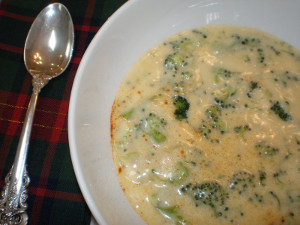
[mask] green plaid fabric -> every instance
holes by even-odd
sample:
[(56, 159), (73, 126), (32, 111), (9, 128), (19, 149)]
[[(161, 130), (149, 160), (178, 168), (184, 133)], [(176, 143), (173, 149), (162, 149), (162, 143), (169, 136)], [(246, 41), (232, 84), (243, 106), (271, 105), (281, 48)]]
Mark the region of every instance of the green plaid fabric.
[[(29, 224), (35, 225), (40, 224), (71, 225), (90, 224), (91, 214), (83, 198), (75, 177), (71, 161), (68, 142), (67, 119), (70, 94), (74, 78), (81, 59), (87, 47), (96, 33), (110, 15), (118, 9), (127, 0), (66, 0), (61, 2), (69, 9), (74, 23), (75, 33), (75, 41), (73, 57), (70, 66), (62, 75), (52, 80), (40, 93), (33, 126), (27, 162), (27, 167), (31, 182), (28, 190), (29, 194), (28, 205)], [(12, 165), (16, 150), (23, 122), (32, 91), (31, 78), (24, 65), (23, 56), (24, 43), (29, 29), (36, 16), (44, 7), (53, 2), (42, 0), (0, 0), (0, 125), (0, 189), (4, 187), (4, 180)]]

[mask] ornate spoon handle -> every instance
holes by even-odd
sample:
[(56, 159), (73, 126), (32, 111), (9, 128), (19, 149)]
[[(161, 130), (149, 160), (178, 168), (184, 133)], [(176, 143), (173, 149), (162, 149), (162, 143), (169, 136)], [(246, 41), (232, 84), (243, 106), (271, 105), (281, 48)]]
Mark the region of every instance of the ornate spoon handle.
[(27, 224), (28, 217), (26, 212), (27, 206), (26, 201), (28, 197), (27, 189), (26, 189), (29, 184), (30, 180), (25, 166), (28, 150), (30, 140), (31, 132), (35, 110), (39, 93), (42, 87), (47, 84), (50, 78), (46, 76), (40, 77), (34, 77), (32, 82), (33, 86), (33, 91), (26, 115), (16, 153), (13, 165), (10, 171), (7, 175), (5, 179), (5, 185), (0, 197), (0, 225), (15, 225), (19, 224), (23, 225)]

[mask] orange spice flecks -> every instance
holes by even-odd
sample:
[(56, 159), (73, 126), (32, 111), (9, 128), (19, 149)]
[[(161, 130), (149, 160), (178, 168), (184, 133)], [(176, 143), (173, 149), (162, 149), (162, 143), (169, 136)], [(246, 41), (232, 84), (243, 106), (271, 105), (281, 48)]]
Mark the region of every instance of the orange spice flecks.
[(186, 159), (185, 153), (184, 149), (183, 151), (182, 149), (180, 152), (184, 159), (185, 157)]

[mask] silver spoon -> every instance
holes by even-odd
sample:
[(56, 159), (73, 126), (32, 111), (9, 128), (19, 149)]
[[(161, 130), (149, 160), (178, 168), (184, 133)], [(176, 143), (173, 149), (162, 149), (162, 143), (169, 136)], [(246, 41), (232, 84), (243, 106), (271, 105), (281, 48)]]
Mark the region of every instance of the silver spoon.
[(26, 68), (33, 78), (32, 83), (33, 87), (33, 91), (22, 130), (14, 162), (12, 167), (5, 179), (5, 185), (0, 197), (0, 225), (27, 224), (28, 218), (26, 211), (27, 207), (26, 201), (28, 197), (27, 188), (29, 184), (29, 178), (25, 166), (30, 138), (31, 130), (39, 92), (47, 84), (49, 80), (61, 74), (67, 68), (72, 56), (74, 41), (74, 32), (73, 23), (70, 14), (65, 6), (59, 3), (55, 3), (49, 5), (41, 11), (33, 23), (30, 29), (25, 43), (24, 52), (24, 59)]

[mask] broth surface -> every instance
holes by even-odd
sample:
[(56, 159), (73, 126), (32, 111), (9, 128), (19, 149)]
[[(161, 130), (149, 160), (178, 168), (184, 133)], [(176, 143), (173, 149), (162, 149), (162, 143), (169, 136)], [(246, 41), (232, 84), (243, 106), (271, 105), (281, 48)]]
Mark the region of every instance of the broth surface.
[(288, 44), (264, 32), (249, 28), (225, 26), (211, 26), (181, 32), (165, 40), (142, 56), (125, 78), (119, 90), (114, 103), (111, 117), (113, 157), (119, 181), (125, 194), (132, 206), (147, 224), (275, 224), (300, 224), (300, 52)]

